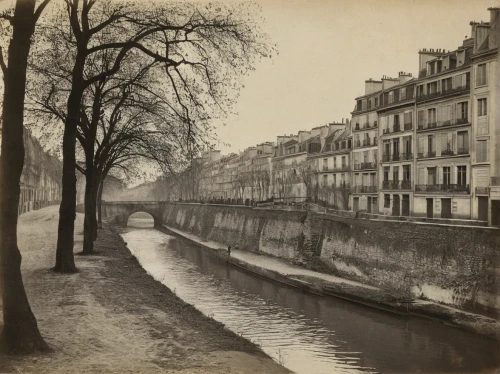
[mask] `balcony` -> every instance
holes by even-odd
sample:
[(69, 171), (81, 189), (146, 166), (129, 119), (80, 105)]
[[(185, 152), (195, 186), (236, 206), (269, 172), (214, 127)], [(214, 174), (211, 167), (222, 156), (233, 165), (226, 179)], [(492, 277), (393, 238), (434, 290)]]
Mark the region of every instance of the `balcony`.
[(434, 193), (438, 194), (447, 193), (458, 193), (469, 194), (470, 190), (469, 185), (457, 184), (436, 184), (428, 185), (420, 184), (415, 186), (415, 192), (422, 193)]
[(401, 154), (383, 154), (382, 158), (382, 162), (392, 162), (396, 161), (413, 160), (413, 154), (411, 153), (403, 153)]
[(405, 190), (411, 190), (412, 188), (412, 182), (409, 180), (397, 181), (399, 180), (385, 180), (387, 181), (383, 181), (383, 183), (382, 188), (386, 190), (398, 190), (396, 191)]
[(377, 186), (353, 186), (352, 192), (355, 193), (376, 193), (378, 189)]
[(375, 162), (367, 162), (365, 163), (355, 163), (354, 166), (354, 170), (369, 170), (376, 169), (377, 167), (377, 163)]
[(400, 132), (401, 130), (401, 126), (398, 124), (394, 124), (393, 127), (393, 131), (391, 132)]
[(489, 188), (487, 187), (476, 187), (475, 190), (475, 194), (478, 195), (488, 195), (489, 193)]
[(394, 100), (387, 102), (383, 102), (378, 108), (378, 110), (387, 107), (392, 106), (401, 105), (413, 102), (414, 100), (413, 95), (413, 91), (411, 91), (404, 97), (400, 99), (399, 98), (395, 98)]
[(328, 171), (329, 169), (327, 165), (323, 165), (322, 170), (323, 171)]
[(417, 131), (425, 130), (444, 127), (460, 125), (468, 125), (469, 123), (468, 119), (466, 118), (457, 118), (459, 119), (434, 122), (422, 124), (418, 124), (417, 129)]
[(413, 129), (412, 123), (405, 123), (404, 126), (404, 131), (408, 131)]
[(376, 122), (375, 120), (373, 124), (367, 123), (363, 123), (365, 124), (361, 125), (358, 123), (354, 125), (353, 131), (359, 131), (371, 129), (379, 127), (378, 126), (377, 120)]
[(452, 88), (444, 89), (440, 91), (430, 93), (418, 95), (416, 99), (417, 103), (418, 102), (449, 96), (450, 96), (458, 94), (465, 93), (470, 90), (470, 85), (468, 81), (467, 84), (463, 86), (459, 86), (455, 88)]
[(420, 152), (417, 154), (417, 158), (421, 159), (422, 158), (431, 158), (436, 157), (436, 153), (437, 152), (434, 151), (425, 153)]
[(463, 155), (469, 154), (469, 150), (466, 146), (466, 148), (458, 148), (457, 150), (457, 154), (465, 154)]

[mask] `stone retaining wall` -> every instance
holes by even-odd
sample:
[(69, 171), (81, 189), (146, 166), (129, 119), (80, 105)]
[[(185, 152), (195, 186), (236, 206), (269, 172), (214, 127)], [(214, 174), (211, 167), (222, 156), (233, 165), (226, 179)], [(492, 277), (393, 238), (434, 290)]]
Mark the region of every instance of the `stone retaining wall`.
[(280, 211), (246, 207), (173, 203), (163, 203), (163, 223), (197, 235), (206, 240), (211, 240), (242, 249), (282, 257), (311, 268), (318, 268), (383, 288), (402, 298), (421, 297), (467, 309), (482, 309), (498, 313), (500, 309), (500, 234), (499, 230), (475, 227), (465, 227), (391, 221), (381, 221), (353, 218), (301, 211)]

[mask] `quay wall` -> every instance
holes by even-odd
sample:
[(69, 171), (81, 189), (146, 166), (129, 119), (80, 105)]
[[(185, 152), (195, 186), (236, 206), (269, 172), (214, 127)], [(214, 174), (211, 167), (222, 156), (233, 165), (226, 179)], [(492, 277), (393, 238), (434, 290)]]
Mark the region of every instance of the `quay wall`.
[(500, 230), (490, 228), (431, 224), (356, 218), (304, 211), (290, 211), (234, 206), (162, 202), (160, 210), (162, 223), (196, 235), (205, 240), (210, 240), (241, 249), (284, 258), (312, 269), (324, 271), (380, 287), (400, 299), (422, 298), (454, 306), (466, 310), (481, 310), (496, 314), (500, 314)]

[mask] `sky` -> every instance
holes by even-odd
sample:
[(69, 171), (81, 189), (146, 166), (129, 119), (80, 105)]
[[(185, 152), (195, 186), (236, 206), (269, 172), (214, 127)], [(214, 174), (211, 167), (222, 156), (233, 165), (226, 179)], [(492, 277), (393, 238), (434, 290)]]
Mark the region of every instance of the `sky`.
[(276, 135), (289, 134), (348, 118), (354, 107), (355, 97), (364, 95), (364, 81), (370, 78), (379, 79), (384, 75), (396, 77), (400, 71), (409, 72), (416, 76), (418, 72), (418, 51), (423, 48), (455, 50), (471, 32), (469, 22), (474, 21), (489, 21), (490, 16), (487, 7), (500, 7), (500, 0), (417, 0), (257, 0), (261, 7), (264, 20), (263, 29), (277, 46), (280, 54), (256, 64), (256, 70), (247, 77), (235, 110), (237, 114), (227, 119), (226, 126), (218, 126), (218, 138), (231, 146), (219, 146), (223, 153), (237, 152), (265, 141), (276, 141)]

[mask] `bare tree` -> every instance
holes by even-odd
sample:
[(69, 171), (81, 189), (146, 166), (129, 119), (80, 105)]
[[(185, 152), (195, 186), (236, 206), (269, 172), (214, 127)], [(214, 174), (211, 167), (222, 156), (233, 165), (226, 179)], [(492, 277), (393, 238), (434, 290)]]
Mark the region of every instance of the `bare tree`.
[[(99, 2), (95, 0), (64, 0), (67, 18), (59, 17), (57, 24), (52, 24), (53, 36), (48, 46), (73, 46), (73, 63), (69, 66), (63, 62), (48, 67), (55, 66), (62, 78), (69, 79), (71, 86), (68, 95), (63, 141), (63, 183), (55, 271), (62, 272), (76, 272), (73, 255), (73, 241), (75, 206), (75, 147), (80, 118), (80, 107), (85, 90), (92, 85), (107, 80), (119, 72), (129, 56), (141, 56), (159, 64), (169, 83), (167, 94), (171, 103), (176, 102), (175, 109), (186, 119), (184, 138), (191, 138), (193, 131), (200, 123), (227, 111), (234, 101), (236, 91), (240, 84), (238, 78), (252, 67), (255, 57), (268, 55), (269, 51), (264, 38), (255, 27), (253, 12), (244, 5), (233, 8), (209, 4), (205, 5), (185, 3), (156, 4), (147, 9), (139, 4), (128, 2)], [(92, 61), (101, 60), (103, 55), (113, 56), (108, 69), (95, 74), (87, 68)]]
[(9, 45), (7, 63), (4, 59), (0, 49), (0, 66), (3, 72), (4, 84), (4, 94), (2, 118), (2, 138), (0, 164), (0, 283), (2, 298), (4, 326), (0, 335), (0, 346), (5, 350), (17, 352), (30, 352), (49, 349), (41, 336), (27, 298), (24, 287), (20, 268), (21, 264), (21, 256), (17, 244), (17, 234), (18, 212), (20, 193), (20, 180), (24, 162), (23, 125), (28, 55), (30, 54), (31, 41), (37, 21), (50, 0), (43, 0), (37, 8), (35, 0), (17, 0), (13, 14), (3, 13), (2, 18), (8, 20), (12, 26), (12, 35)]

